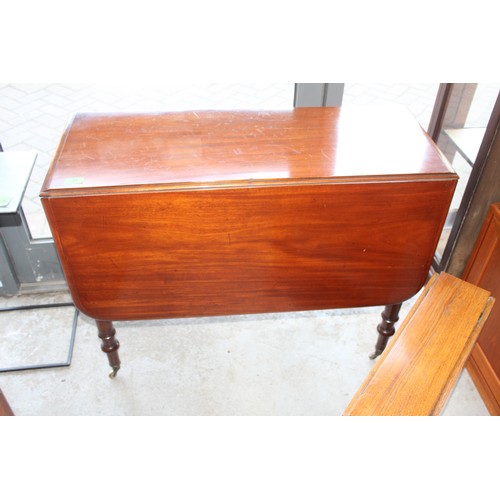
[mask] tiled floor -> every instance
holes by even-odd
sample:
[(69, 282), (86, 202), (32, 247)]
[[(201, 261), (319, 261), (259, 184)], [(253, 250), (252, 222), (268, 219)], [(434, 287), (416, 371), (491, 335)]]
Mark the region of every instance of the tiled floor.
[[(108, 378), (109, 367), (106, 356), (101, 352), (94, 322), (84, 316), (79, 317), (71, 365), (67, 367), (0, 373), (0, 385), (16, 415), (279, 415), (340, 416), (373, 365), (370, 358), (377, 336), (375, 327), (380, 320), (380, 307), (292, 313), (116, 323), (122, 366), (115, 379)], [(73, 317), (71, 308), (1, 313), (0, 330), (0, 367), (64, 362), (67, 358)], [(465, 370), (444, 410), (443, 416), (485, 416), (489, 414)], [(42, 296), (24, 296), (13, 299), (0, 299), (0, 308), (20, 304), (62, 302), (70, 298), (64, 294), (51, 294)], [(415, 300), (411, 300), (403, 306), (401, 321)]]

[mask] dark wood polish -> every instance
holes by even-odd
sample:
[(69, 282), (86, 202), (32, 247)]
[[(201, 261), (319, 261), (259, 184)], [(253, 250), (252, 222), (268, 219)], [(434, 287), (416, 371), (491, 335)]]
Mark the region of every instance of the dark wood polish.
[(393, 336), (395, 332), (395, 325), (399, 319), (399, 313), (402, 305), (400, 302), (399, 304), (387, 305), (381, 315), (383, 319), (377, 327), (377, 330), (379, 334), (374, 353), (369, 358), (374, 359), (380, 355), (384, 351), (391, 336)]
[(110, 377), (114, 377), (119, 369), (121, 364), (120, 361), (118, 351), (120, 345), (118, 341), (115, 337), (116, 332), (111, 321), (104, 321), (96, 320), (96, 324), (98, 329), (98, 335), (101, 340), (101, 348), (103, 352), (107, 354), (108, 360), (112, 370)]
[[(444, 215), (453, 189), (441, 182), (393, 182), (388, 190), (386, 184), (345, 184), (221, 190), (55, 198), (48, 201), (52, 219), (57, 227), (62, 263), (72, 287), (75, 303), (86, 315), (104, 320), (117, 320), (252, 313), (375, 305), (403, 301), (415, 294), (424, 284), (442, 221), (431, 216), (438, 210)], [(398, 206), (399, 216), (393, 214)]]
[(273, 312), (402, 303), (424, 285), (457, 179), (431, 140), (409, 114), (394, 109), (346, 108), (301, 108), (284, 112), (198, 112), (122, 115), (77, 115), (65, 133), (40, 195), (76, 306), (87, 315), (100, 321)]

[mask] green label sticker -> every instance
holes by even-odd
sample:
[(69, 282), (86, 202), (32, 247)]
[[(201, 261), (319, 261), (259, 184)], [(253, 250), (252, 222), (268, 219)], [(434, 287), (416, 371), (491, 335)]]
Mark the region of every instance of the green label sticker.
[(7, 207), (9, 204), (11, 200), (11, 197), (3, 195), (0, 195), (0, 207)]
[(65, 178), (64, 180), (64, 184), (70, 186), (79, 185), (83, 184), (84, 181), (84, 177), (71, 177), (69, 178)]

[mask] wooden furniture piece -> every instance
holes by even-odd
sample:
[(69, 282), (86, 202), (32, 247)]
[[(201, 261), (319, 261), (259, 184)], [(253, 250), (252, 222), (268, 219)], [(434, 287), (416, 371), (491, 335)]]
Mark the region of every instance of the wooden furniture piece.
[[(473, 350), (467, 367), (468, 371), (489, 411), (493, 415), (500, 416), (500, 307), (498, 303), (493, 309)], [(500, 203), (491, 205), (473, 250), (463, 274), (462, 279), (481, 287), (491, 290), (493, 297), (500, 298)]]
[(120, 365), (113, 321), (388, 305), (379, 328), (378, 353), (382, 351), (397, 318), (398, 304), (414, 295), (424, 285), (458, 178), (429, 137), (404, 108), (298, 108), (290, 111), (236, 112), (201, 111), (149, 114), (84, 114), (75, 116), (64, 134), (40, 194), (74, 301), (79, 310), (96, 320), (103, 350), (107, 354), (115, 375)]
[(391, 344), (380, 357), (345, 411), (344, 416), (422, 416), (439, 414), (451, 393), (495, 301), (487, 291), (447, 274), (433, 275), (395, 335)]
[(14, 414), (8, 402), (0, 388), (0, 416), (14, 416)]

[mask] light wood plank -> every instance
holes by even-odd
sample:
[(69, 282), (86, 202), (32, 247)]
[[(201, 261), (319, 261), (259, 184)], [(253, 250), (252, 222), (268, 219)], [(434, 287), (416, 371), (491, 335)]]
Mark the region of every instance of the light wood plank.
[(445, 273), (433, 276), (394, 337), (391, 343), (376, 364), (346, 409), (344, 415), (355, 416), (373, 416), (434, 415), (439, 414), (453, 389), (494, 302), (489, 292), (461, 280)]

